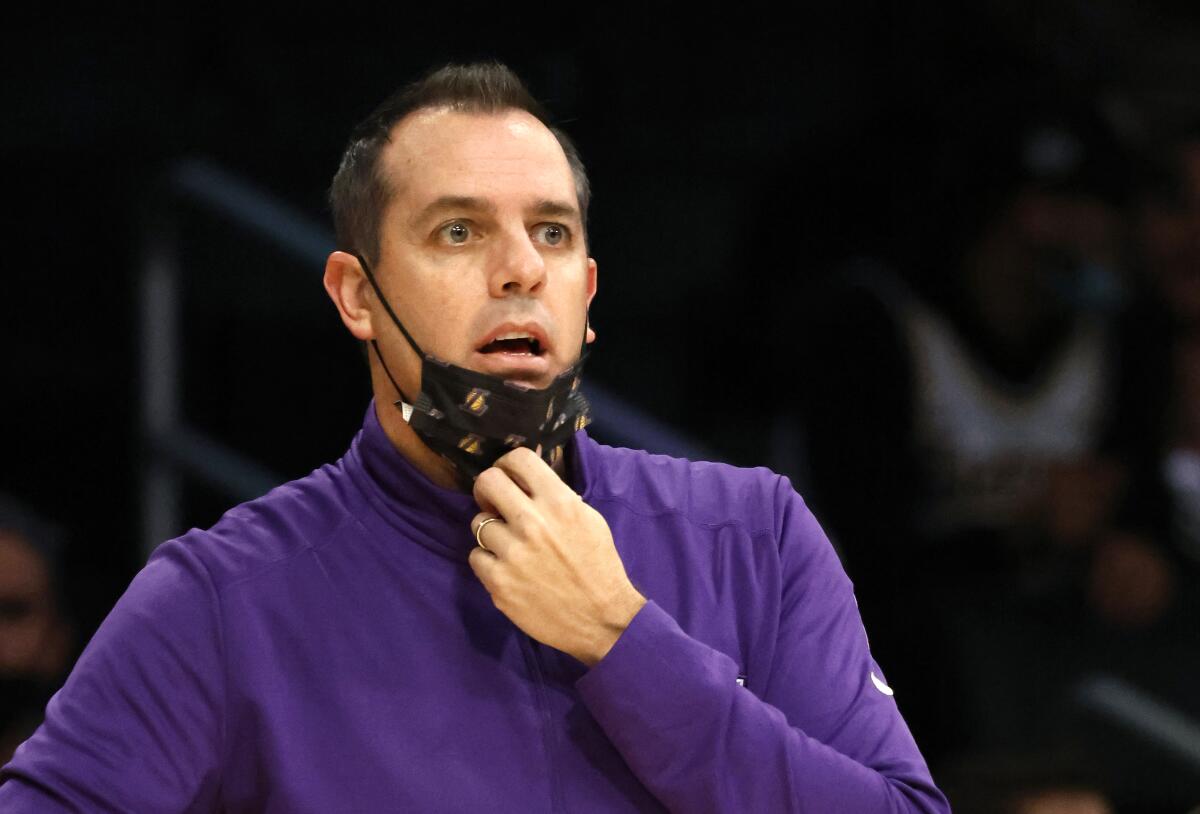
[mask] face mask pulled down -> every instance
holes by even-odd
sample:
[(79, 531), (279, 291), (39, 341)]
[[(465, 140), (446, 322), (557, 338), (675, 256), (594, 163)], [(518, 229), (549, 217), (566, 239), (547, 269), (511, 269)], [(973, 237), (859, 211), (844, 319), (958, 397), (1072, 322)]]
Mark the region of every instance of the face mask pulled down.
[(395, 314), (367, 262), (358, 255), (365, 274), (393, 323), (422, 360), (421, 390), (415, 400), (408, 399), (388, 369), (375, 340), (370, 341), (384, 371), (401, 398), (393, 403), (425, 444), (447, 459), (472, 480), (507, 452), (519, 446), (541, 451), (541, 457), (552, 466), (558, 463), (571, 436), (591, 422), (589, 404), (578, 387), (587, 352), (586, 340), (582, 343), (579, 359), (544, 389), (536, 389), (492, 375), (460, 367), (423, 352)]

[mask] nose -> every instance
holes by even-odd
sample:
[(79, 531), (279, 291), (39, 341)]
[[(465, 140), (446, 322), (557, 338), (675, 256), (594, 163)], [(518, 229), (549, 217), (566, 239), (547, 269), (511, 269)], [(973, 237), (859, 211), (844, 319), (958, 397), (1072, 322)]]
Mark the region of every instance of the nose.
[(499, 298), (521, 294), (530, 295), (539, 293), (545, 284), (546, 274), (545, 260), (528, 234), (521, 228), (497, 243), (489, 275), (489, 292), (491, 296)]

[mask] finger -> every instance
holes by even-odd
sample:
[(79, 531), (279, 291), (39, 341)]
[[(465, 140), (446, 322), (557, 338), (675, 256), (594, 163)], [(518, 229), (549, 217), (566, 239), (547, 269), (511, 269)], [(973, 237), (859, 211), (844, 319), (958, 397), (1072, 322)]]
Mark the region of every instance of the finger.
[(489, 519), (500, 517), (495, 513), (485, 509), (473, 517), (469, 524), (472, 533), (478, 544), (482, 537), (481, 529), (483, 523)]
[(507, 472), (496, 466), (484, 471), (476, 479), (472, 490), (478, 505), (509, 522), (515, 522), (522, 516), (530, 511), (532, 507), (530, 496), (516, 484)]
[(493, 588), (496, 569), (499, 565), (499, 561), (492, 555), (477, 546), (468, 554), (468, 562), (473, 572), (491, 595)]
[[(503, 520), (490, 513), (480, 513), (472, 522), (471, 526), (477, 542), (483, 545), (476, 547), (502, 559), (514, 541), (514, 536)], [(482, 524), (489, 519), (494, 520), (485, 526)]]
[(500, 514), (495, 506), (488, 500), (478, 492), (474, 492), (474, 497), (479, 507), (483, 513), (489, 513), (498, 516)]
[(528, 494), (533, 497), (552, 492), (557, 488), (569, 488), (538, 454), (527, 448), (519, 447), (501, 456), (496, 462), (495, 467), (502, 469)]
[(495, 513), (487, 510), (483, 510), (473, 517), (469, 524), (473, 535), (478, 537), (480, 525), (490, 518), (500, 517)]

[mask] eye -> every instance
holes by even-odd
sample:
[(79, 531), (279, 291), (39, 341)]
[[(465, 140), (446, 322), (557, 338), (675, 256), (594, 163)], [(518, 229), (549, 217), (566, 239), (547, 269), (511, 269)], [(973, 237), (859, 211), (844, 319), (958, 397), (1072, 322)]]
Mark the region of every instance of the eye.
[(455, 221), (444, 226), (439, 230), (441, 234), (447, 242), (456, 245), (464, 244), (471, 237), (471, 231), (467, 224), (460, 221)]
[(540, 224), (535, 231), (535, 239), (539, 242), (552, 246), (556, 246), (563, 242), (568, 236), (568, 229), (560, 224), (550, 223), (546, 224)]

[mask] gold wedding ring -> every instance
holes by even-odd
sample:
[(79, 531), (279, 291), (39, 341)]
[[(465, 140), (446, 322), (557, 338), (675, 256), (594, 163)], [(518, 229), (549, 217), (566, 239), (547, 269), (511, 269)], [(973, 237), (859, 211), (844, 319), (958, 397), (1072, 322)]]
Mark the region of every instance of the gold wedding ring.
[(490, 549), (482, 542), (481, 535), (484, 527), (489, 523), (499, 520), (501, 518), (495, 517), (490, 517), (483, 520), (477, 527), (475, 531), (475, 535), (478, 546), (487, 552), (492, 553)]

